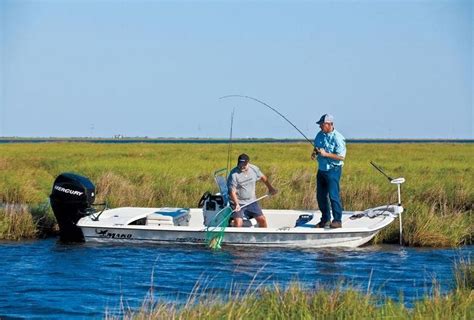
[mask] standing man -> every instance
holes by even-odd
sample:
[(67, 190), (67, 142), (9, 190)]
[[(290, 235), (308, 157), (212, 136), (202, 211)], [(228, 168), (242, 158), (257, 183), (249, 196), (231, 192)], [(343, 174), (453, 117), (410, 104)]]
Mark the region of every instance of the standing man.
[[(321, 129), (316, 136), (314, 142), (314, 149), (311, 155), (312, 161), (317, 157), (318, 164), (317, 181), (317, 191), (316, 193), (318, 205), (322, 213), (322, 217), (320, 222), (314, 227), (319, 228), (329, 227), (332, 228), (342, 228), (342, 207), (340, 197), (340, 181), (343, 163), (346, 153), (345, 137), (334, 128), (334, 117), (329, 114), (324, 114), (317, 123)], [(332, 209), (333, 220), (331, 223), (331, 215), (330, 208)], [(329, 207), (328, 197), (330, 202)]]
[[(234, 206), (234, 213), (232, 214), (233, 224), (234, 227), (242, 227), (244, 217), (249, 218), (247, 219), (255, 218), (260, 228), (266, 228), (267, 224), (266, 219), (258, 203), (253, 201), (257, 199), (255, 191), (256, 181), (261, 180), (266, 186), (270, 195), (276, 194), (277, 190), (271, 185), (266, 176), (262, 173), (258, 167), (249, 163), (249, 156), (246, 154), (241, 154), (238, 158), (237, 166), (231, 170), (227, 181), (230, 199)], [(243, 205), (247, 205), (245, 208), (241, 209)]]

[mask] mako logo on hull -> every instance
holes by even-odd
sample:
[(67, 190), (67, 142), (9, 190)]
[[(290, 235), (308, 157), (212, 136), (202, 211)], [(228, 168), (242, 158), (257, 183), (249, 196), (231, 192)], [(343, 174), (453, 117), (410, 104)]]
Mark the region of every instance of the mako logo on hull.
[(84, 193), (79, 191), (68, 189), (58, 186), (57, 187), (55, 184), (54, 189), (64, 193), (67, 193), (73, 195), (81, 196)]
[(95, 229), (96, 234), (98, 234), (100, 238), (120, 239), (132, 239), (132, 234), (119, 233), (109, 232), (108, 229)]

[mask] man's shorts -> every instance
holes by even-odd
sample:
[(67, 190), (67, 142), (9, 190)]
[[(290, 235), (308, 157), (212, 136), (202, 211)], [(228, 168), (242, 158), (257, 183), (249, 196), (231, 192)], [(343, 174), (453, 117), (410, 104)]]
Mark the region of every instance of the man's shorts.
[(263, 215), (263, 214), (262, 210), (257, 202), (255, 202), (245, 207), (239, 211), (232, 214), (232, 218), (235, 219), (235, 218), (239, 218), (243, 219), (244, 217), (248, 219), (256, 218)]

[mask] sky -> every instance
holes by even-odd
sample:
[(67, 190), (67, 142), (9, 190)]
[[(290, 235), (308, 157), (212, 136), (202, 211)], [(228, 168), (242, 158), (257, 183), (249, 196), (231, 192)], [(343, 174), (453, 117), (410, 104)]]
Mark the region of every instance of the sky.
[(270, 109), (249, 99), (220, 97), (233, 94), (251, 96), (264, 102), (279, 111), (307, 136), (312, 139), (319, 129), (315, 122), (326, 112), (334, 116), (336, 129), (349, 139), (473, 139), (473, 73), (474, 0), (371, 1), (90, 1), (44, 1), (0, 0), (0, 137), (110, 137), (121, 135), (126, 137), (229, 138), (231, 126), (233, 138), (302, 138), (301, 134)]

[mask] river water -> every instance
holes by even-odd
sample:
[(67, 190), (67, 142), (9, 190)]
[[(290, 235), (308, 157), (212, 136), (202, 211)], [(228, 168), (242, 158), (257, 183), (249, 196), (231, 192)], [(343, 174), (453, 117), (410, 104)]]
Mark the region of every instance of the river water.
[(474, 250), (473, 246), (456, 249), (429, 249), (409, 248), (392, 245), (376, 245), (353, 249), (299, 250), (225, 247), (217, 253), (200, 246), (128, 246), (83, 244), (63, 245), (54, 238), (29, 242), (0, 242), (0, 318), (37, 318), (78, 319), (103, 318), (105, 313), (117, 315), (129, 308), (137, 309), (151, 292), (156, 301), (184, 303), (193, 291), (205, 296), (209, 292), (227, 294), (277, 284), (284, 287), (296, 280), (308, 290), (316, 290), (321, 287), (331, 288), (340, 285), (352, 285), (364, 293), (368, 291), (398, 300), (401, 294), (408, 307), (432, 290), (432, 284), (435, 279), (444, 293), (454, 287), (453, 264), (460, 259), (470, 257)]

